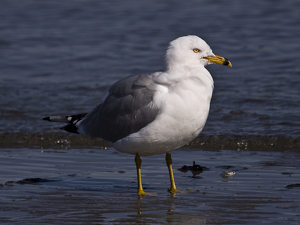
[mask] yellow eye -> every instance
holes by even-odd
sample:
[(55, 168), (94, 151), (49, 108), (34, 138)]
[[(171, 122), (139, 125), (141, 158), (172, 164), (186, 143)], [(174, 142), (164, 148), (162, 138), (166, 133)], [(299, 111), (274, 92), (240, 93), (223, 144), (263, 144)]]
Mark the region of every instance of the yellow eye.
[(196, 53), (199, 53), (201, 51), (197, 48), (195, 48), (192, 50)]

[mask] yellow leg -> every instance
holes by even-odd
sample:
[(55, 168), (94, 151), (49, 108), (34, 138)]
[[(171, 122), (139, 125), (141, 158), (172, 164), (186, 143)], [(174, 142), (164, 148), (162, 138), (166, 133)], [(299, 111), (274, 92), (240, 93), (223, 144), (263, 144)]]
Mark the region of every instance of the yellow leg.
[(179, 193), (182, 191), (180, 191), (176, 188), (173, 174), (172, 164), (172, 160), (171, 155), (170, 153), (166, 153), (166, 157), (165, 159), (168, 167), (170, 178), (171, 185), (169, 189), (167, 190), (173, 194)]
[(148, 193), (144, 192), (143, 187), (142, 189), (141, 174), (141, 165), (142, 161), (139, 154), (137, 153), (135, 157), (136, 168), (137, 170), (138, 186), (138, 194), (141, 195), (148, 195)]

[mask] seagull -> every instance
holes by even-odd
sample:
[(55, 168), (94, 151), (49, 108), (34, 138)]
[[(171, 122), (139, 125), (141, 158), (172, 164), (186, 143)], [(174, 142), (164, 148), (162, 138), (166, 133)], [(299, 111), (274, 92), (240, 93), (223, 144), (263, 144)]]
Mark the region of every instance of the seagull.
[(194, 35), (188, 35), (176, 39), (170, 42), (165, 55), (165, 71), (127, 77), (118, 81), (110, 87), (108, 95), (104, 101), (90, 112), (69, 116), (52, 116), (43, 118), (44, 120), (68, 123), (60, 129), (70, 132), (101, 138), (110, 143), (112, 147), (121, 152), (135, 155), (138, 185), (138, 195), (149, 195), (143, 190), (141, 178), (141, 167), (142, 161), (140, 156), (147, 156), (157, 154), (166, 154), (165, 158), (169, 173), (171, 186), (168, 190), (172, 195), (180, 192), (176, 187), (173, 174), (171, 152), (187, 144), (197, 137), (204, 127), (209, 113), (210, 103), (214, 86), (213, 78), (205, 66), (212, 63), (233, 67), (228, 59), (214, 54), (208, 44), (202, 39)]

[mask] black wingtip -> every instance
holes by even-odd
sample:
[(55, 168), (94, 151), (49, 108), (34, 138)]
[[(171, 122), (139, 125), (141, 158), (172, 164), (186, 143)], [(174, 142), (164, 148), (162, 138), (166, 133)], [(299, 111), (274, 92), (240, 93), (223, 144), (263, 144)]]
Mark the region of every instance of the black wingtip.
[(51, 117), (44, 117), (43, 120), (51, 121), (50, 118)]
[(79, 129), (75, 126), (76, 125), (69, 123), (71, 124), (68, 124), (60, 128), (60, 129), (64, 130), (68, 132), (75, 133), (79, 134), (77, 130)]

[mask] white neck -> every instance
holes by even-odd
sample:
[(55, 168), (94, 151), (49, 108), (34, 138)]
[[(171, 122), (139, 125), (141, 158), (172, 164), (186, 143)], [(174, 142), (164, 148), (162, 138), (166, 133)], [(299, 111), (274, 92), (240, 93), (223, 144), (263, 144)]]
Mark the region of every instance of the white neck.
[(213, 91), (214, 83), (213, 78), (209, 72), (204, 66), (200, 65), (195, 67), (185, 66), (174, 66), (170, 67), (164, 72), (160, 72), (156, 73), (154, 77), (154, 81), (155, 83), (168, 86), (186, 79), (196, 79), (201, 81), (201, 83), (207, 87), (212, 89)]

